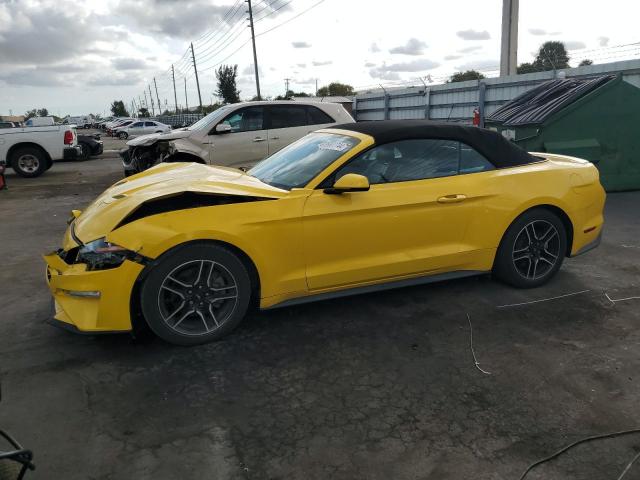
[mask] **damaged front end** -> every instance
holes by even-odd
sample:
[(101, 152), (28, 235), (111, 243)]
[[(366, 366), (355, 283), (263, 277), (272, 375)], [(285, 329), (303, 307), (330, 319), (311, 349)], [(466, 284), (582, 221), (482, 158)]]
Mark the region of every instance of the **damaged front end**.
[(127, 148), (120, 151), (119, 154), (122, 159), (125, 177), (144, 171), (158, 163), (165, 161), (168, 157), (174, 153), (170, 140), (159, 140), (149, 145), (144, 144), (140, 145), (132, 145)]

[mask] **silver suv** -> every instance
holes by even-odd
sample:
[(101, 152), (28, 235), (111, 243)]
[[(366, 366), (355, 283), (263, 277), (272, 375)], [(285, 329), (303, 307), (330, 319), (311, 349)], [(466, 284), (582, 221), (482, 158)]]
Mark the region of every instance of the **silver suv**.
[(166, 133), (141, 136), (126, 143), (129, 148), (121, 152), (125, 176), (142, 171), (159, 162), (183, 161), (235, 167), (249, 167), (300, 138), (313, 131), (338, 124), (355, 122), (341, 104), (319, 102), (279, 101), (259, 101), (226, 105), (214, 111), (191, 126)]

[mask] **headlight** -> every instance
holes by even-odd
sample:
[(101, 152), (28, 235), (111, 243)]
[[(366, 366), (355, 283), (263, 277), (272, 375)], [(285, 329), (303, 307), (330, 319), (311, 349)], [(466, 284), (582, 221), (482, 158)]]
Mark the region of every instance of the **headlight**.
[(97, 240), (87, 243), (79, 249), (78, 254), (76, 259), (76, 263), (85, 263), (88, 270), (101, 270), (115, 268), (121, 265), (125, 259), (135, 257), (135, 253), (122, 247), (105, 241), (106, 239), (102, 238)]

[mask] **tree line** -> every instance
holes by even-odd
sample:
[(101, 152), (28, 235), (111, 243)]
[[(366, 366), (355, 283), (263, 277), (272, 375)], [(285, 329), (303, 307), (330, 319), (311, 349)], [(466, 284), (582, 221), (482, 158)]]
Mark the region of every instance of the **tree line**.
[[(570, 57), (563, 42), (557, 41), (547, 41), (540, 46), (535, 58), (533, 62), (525, 62), (517, 66), (517, 74), (522, 74), (570, 68), (569, 62)], [(486, 77), (482, 73), (475, 70), (468, 70), (463, 72), (457, 72), (452, 75), (448, 81), (448, 83), (482, 79)], [(589, 59), (583, 59), (578, 66), (592, 65), (593, 61)]]

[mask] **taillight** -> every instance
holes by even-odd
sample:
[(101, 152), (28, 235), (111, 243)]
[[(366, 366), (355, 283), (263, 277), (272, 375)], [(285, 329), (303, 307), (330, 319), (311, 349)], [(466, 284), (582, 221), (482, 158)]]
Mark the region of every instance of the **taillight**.
[(71, 130), (67, 130), (64, 134), (64, 144), (67, 145), (72, 145), (73, 143), (73, 133)]

